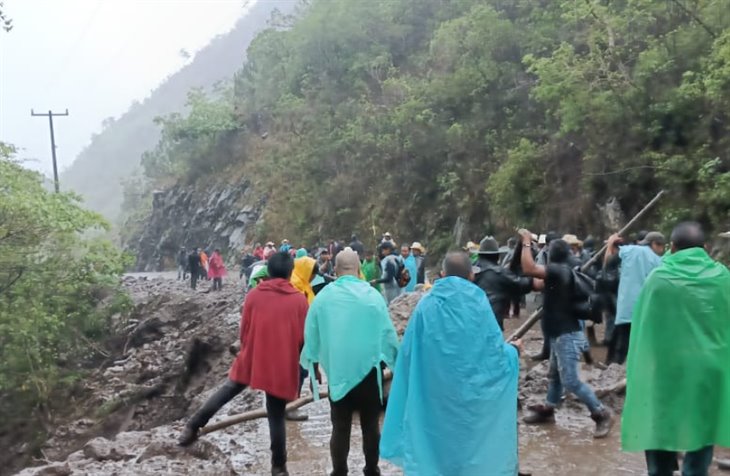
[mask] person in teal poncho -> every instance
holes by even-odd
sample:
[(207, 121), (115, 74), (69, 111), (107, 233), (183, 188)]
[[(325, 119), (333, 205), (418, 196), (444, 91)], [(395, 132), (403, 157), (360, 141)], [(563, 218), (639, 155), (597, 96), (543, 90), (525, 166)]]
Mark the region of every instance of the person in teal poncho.
[(684, 223), (677, 226), (671, 235), (672, 253), (665, 256), (661, 265), (652, 272), (644, 284), (634, 310), (627, 365), (627, 393), (622, 419), (622, 446), (625, 451), (645, 451), (649, 476), (671, 476), (678, 467), (677, 452), (685, 451), (682, 472), (683, 476), (707, 476), (713, 457), (713, 445), (730, 446), (730, 271), (723, 265), (712, 260), (704, 249), (704, 235), (697, 223)]
[(401, 256), (404, 261), (405, 268), (409, 271), (410, 279), (408, 283), (405, 288), (405, 292), (414, 292), (417, 284), (418, 264), (415, 257), (411, 251), (410, 246), (405, 243), (401, 248)]
[(465, 252), (449, 253), (444, 263), (444, 272), (447, 277), (437, 280), (431, 290), (419, 303), (409, 321), (397, 362), (385, 417), (381, 446), (382, 457), (402, 467), (406, 476), (516, 476), (518, 472), (517, 397), (519, 369), (519, 343), (512, 345), (505, 342), (485, 293), (472, 282), (474, 275), (469, 257)]
[[(379, 476), (379, 443), (380, 437), (379, 418), (383, 407), (382, 376), (381, 363), (393, 368), (397, 355), (398, 339), (382, 295), (365, 281), (359, 279), (360, 261), (357, 253), (349, 247), (337, 254), (335, 267), (338, 279), (324, 288), (312, 303), (307, 316), (305, 327), (305, 344), (301, 354), (300, 364), (312, 374), (316, 375), (315, 364), (319, 364), (327, 374), (333, 431), (330, 445), (333, 467), (332, 476), (343, 476), (348, 474), (347, 462), (353, 413), (358, 412), (363, 435), (363, 448), (365, 456), (364, 476)], [(316, 398), (318, 394), (317, 384), (313, 382), (313, 392)]]

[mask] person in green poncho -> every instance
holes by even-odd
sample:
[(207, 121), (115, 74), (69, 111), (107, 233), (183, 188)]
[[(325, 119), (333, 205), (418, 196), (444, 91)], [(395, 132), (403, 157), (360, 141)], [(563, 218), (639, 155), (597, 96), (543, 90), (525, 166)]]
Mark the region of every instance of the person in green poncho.
[[(381, 274), (381, 270), (376, 258), (372, 250), (365, 250), (364, 255), (364, 260), (361, 266), (361, 273), (365, 281), (371, 282), (379, 279)], [(379, 284), (376, 283), (371, 285), (380, 292), (381, 288)]]
[(649, 476), (671, 476), (678, 467), (677, 452), (684, 451), (682, 476), (707, 476), (713, 457), (713, 445), (730, 446), (730, 271), (723, 265), (711, 259), (704, 248), (705, 237), (698, 223), (682, 223), (675, 228), (671, 237), (672, 251), (646, 280), (635, 308), (627, 364), (627, 395), (623, 414), (622, 446), (625, 451), (645, 451)]

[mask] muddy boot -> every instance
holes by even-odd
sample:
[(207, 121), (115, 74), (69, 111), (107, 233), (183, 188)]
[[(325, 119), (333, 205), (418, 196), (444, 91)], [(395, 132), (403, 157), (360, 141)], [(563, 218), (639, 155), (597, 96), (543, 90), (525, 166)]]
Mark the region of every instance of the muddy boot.
[(236, 342), (232, 344), (231, 344), (228, 349), (230, 354), (234, 356), (237, 356), (239, 352), (241, 347), (240, 342)]
[(187, 447), (194, 443), (198, 439), (199, 433), (199, 429), (186, 425), (183, 431), (178, 440), (178, 445), (182, 447)]
[(381, 472), (378, 466), (374, 469), (363, 468), (363, 472), (364, 476), (381, 476)]
[(309, 416), (306, 414), (297, 410), (293, 410), (291, 411), (287, 411), (286, 414), (286, 419), (289, 421), (299, 421), (299, 422), (308, 420)]
[(730, 459), (727, 459), (717, 458), (717, 465), (720, 470), (726, 471), (730, 471)]
[(590, 416), (596, 424), (596, 428), (594, 432), (594, 438), (599, 439), (607, 437), (614, 423), (614, 417), (613, 412), (609, 409), (604, 407), (604, 409)]
[(531, 361), (536, 361), (536, 362), (548, 360), (550, 356), (549, 355), (549, 354), (548, 354), (541, 353), (530, 356)]
[(523, 418), (523, 421), (527, 424), (540, 424), (555, 423), (555, 408), (544, 404), (539, 404), (528, 407), (530, 413)]
[(288, 470), (287, 470), (286, 466), (275, 466), (273, 467), (272, 468), (272, 473), (271, 471), (272, 476), (289, 476)]

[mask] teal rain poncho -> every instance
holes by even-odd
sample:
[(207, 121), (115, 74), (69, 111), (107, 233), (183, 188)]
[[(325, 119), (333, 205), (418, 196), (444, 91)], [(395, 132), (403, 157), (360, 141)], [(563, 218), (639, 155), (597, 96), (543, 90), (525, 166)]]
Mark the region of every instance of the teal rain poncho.
[[(300, 363), (302, 367), (310, 371), (310, 375), (314, 375), (313, 363), (319, 363), (326, 373), (329, 387), (329, 396), (332, 401), (341, 400), (375, 368), (379, 369), (381, 361), (392, 368), (395, 362), (398, 350), (398, 338), (382, 295), (366, 282), (354, 276), (343, 276), (325, 287), (311, 304), (307, 315), (305, 327), (305, 343), (301, 354)], [(378, 372), (380, 395), (382, 400), (382, 373)], [(316, 380), (313, 380), (315, 399), (318, 395)]]
[(395, 370), (384, 423), (380, 447), (382, 457), (402, 467), (407, 476), (516, 476), (518, 471), (517, 400), (519, 361), (517, 350), (505, 342), (485, 293), (473, 283), (458, 277), (447, 277), (436, 281), (431, 291), (418, 304), (408, 324)]
[(408, 284), (406, 285), (405, 290), (407, 292), (414, 292), (417, 284), (418, 265), (416, 259), (413, 254), (410, 254), (404, 261), (405, 268), (409, 271), (410, 279)]

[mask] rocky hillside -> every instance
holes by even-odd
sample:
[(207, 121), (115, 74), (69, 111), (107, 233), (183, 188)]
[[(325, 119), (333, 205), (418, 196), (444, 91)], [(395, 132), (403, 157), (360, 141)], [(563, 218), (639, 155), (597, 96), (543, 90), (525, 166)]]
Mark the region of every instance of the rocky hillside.
[(175, 267), (174, 259), (180, 247), (210, 249), (220, 248), (230, 263), (239, 254), (245, 243), (251, 240), (264, 204), (263, 200), (255, 195), (249, 183), (244, 181), (237, 184), (218, 183), (208, 186), (202, 183), (194, 185), (177, 185), (165, 190), (154, 193), (152, 213), (139, 234), (126, 244), (136, 252), (136, 271), (156, 271)]

